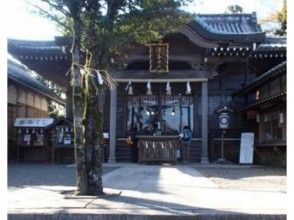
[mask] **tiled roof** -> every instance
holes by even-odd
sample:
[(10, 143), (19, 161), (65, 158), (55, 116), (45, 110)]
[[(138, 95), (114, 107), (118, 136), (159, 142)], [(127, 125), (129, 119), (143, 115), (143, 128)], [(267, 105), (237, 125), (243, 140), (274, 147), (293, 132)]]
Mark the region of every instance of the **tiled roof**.
[(37, 55), (41, 55), (45, 53), (48, 56), (63, 56), (67, 55), (67, 51), (66, 51), (65, 47), (56, 44), (56, 41), (52, 40), (53, 41), (38, 41), (24, 40), (8, 39), (8, 52), (12, 54), (17, 54), (21, 51), (25, 51), (27, 55), (33, 55), (31, 54)]
[(8, 66), (7, 64), (8, 69), (7, 71), (8, 75), (8, 79), (20, 84), (37, 92), (40, 93), (49, 98), (52, 99), (60, 104), (65, 105), (65, 102), (62, 100), (57, 96), (50, 90), (44, 84), (33, 77), (28, 73), (29, 69), (23, 65), (17, 62), (12, 59), (8, 59)]
[(257, 25), (256, 18), (250, 14), (218, 14), (214, 15), (197, 15), (194, 19), (205, 27), (210, 31), (215, 33), (224, 34), (249, 34), (257, 32), (262, 32), (262, 31), (259, 25)]
[(286, 90), (285, 92), (282, 92), (268, 97), (261, 100), (256, 101), (242, 108), (237, 110), (238, 111), (245, 111), (243, 110), (253, 109), (264, 104), (270, 103), (276, 101), (283, 100), (284, 96), (285, 98), (287, 94)]
[(238, 95), (245, 94), (248, 92), (252, 91), (252, 89), (254, 89), (259, 85), (281, 74), (286, 72), (287, 63), (288, 62), (284, 61), (266, 72), (253, 80), (247, 85), (238, 91), (234, 93), (234, 95)]
[(250, 14), (199, 14), (194, 17), (193, 21), (189, 24), (196, 32), (200, 33), (204, 37), (209, 39), (222, 40), (220, 39), (227, 40), (244, 41), (249, 42), (247, 41), (258, 42), (262, 42), (265, 37), (265, 33), (261, 30), (260, 26), (257, 22), (255, 13)]
[(256, 51), (264, 51), (281, 50), (286, 50), (287, 48), (287, 38), (285, 37), (266, 37), (263, 43), (257, 46)]

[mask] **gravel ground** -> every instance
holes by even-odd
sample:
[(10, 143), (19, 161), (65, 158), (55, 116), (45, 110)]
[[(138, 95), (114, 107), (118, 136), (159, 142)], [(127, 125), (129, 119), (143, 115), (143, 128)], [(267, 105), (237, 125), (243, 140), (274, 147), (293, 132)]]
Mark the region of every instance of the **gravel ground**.
[(286, 169), (278, 168), (266, 168), (261, 168), (195, 168), (199, 171), (205, 176), (207, 177), (221, 188), (230, 189), (252, 190), (265, 191), (269, 191), (286, 192), (287, 188), (287, 184)]
[[(66, 165), (51, 165), (29, 164), (13, 164), (8, 166), (8, 188), (10, 187), (14, 188), (15, 187), (36, 186), (44, 185), (55, 186), (75, 186), (75, 167)], [(103, 167), (103, 175), (107, 173), (112, 172), (120, 167)]]

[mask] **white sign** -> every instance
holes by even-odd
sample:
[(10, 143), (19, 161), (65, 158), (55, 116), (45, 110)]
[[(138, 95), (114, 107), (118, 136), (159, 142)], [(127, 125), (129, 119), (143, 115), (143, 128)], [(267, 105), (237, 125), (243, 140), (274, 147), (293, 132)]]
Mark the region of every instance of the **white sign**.
[(219, 125), (220, 129), (228, 129), (229, 125), (229, 117), (228, 113), (224, 112), (222, 112), (219, 116)]
[(253, 132), (249, 132), (247, 133), (241, 133), (241, 139), (240, 154), (239, 163), (242, 164), (252, 164), (253, 162), (254, 146), (253, 148), (254, 142), (254, 134)]
[(16, 120), (14, 126), (17, 127), (46, 127), (50, 125), (54, 122), (54, 119), (52, 118), (16, 118)]

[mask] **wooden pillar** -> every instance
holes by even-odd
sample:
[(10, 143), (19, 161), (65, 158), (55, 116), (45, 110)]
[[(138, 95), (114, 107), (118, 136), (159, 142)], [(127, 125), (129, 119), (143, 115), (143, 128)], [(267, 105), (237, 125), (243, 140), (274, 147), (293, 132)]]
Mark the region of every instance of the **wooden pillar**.
[(202, 91), (201, 106), (202, 124), (202, 130), (201, 128), (202, 136), (202, 140), (201, 159), (201, 163), (205, 164), (209, 163), (208, 158), (208, 90), (207, 81), (203, 81), (202, 84)]
[(109, 162), (111, 163), (115, 163), (116, 161), (115, 153), (116, 143), (116, 124), (117, 106), (117, 86), (114, 84), (111, 85), (110, 98), (110, 114), (109, 137)]

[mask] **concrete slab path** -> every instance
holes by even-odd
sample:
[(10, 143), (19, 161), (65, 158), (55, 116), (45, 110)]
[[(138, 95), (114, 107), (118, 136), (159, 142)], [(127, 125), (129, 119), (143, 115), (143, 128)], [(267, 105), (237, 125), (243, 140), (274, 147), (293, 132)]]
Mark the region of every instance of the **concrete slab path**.
[(126, 215), (188, 216), (193, 216), (201, 214), (216, 215), (222, 214), (243, 215), (247, 215), (262, 214), (266, 216), (276, 216), (272, 219), (285, 219), (286, 209), (287, 204), (286, 193), (279, 192), (221, 189), (215, 184), (191, 166), (159, 166), (154, 165), (150, 166), (142, 165), (134, 166), (124, 166), (109, 173), (103, 176), (103, 179), (106, 195), (100, 197), (76, 197), (70, 194), (61, 194), (62, 191), (69, 191), (75, 188), (71, 186), (29, 186), (22, 188), (9, 188), (8, 199), (8, 210), (10, 219), (21, 219), (19, 214), (29, 214), (39, 215), (40, 213), (50, 215), (75, 214), (85, 214), (92, 215), (96, 214), (115, 215), (115, 214)]

